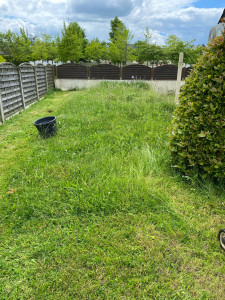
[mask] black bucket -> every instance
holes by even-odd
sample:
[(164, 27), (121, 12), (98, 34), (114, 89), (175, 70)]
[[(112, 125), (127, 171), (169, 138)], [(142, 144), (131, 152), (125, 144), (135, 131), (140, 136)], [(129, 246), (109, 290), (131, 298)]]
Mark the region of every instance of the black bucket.
[(53, 136), (57, 133), (57, 130), (56, 117), (52, 116), (47, 116), (49, 117), (46, 117), (39, 119), (34, 122), (34, 124), (38, 130), (40, 135), (44, 138), (47, 138)]

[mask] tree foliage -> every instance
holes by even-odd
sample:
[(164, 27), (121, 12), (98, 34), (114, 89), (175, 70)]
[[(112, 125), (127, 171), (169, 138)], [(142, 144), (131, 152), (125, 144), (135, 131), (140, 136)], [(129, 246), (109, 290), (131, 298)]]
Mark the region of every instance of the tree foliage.
[(174, 166), (180, 169), (188, 175), (198, 173), (205, 177), (210, 176), (225, 180), (225, 145), (224, 141), (225, 133), (225, 52), (225, 32), (222, 37), (215, 38), (205, 49), (204, 53), (200, 58), (194, 67), (189, 77), (187, 77), (185, 84), (182, 89), (180, 96), (180, 103), (175, 112), (170, 140), (170, 145)]
[(130, 60), (133, 60), (134, 56), (134, 51), (132, 47), (130, 45), (131, 39), (132, 41), (133, 36), (123, 23), (123, 22), (118, 19), (116, 16), (115, 19), (111, 21), (111, 32), (109, 33), (110, 37), (109, 50), (110, 57), (113, 63), (125, 63)]
[(5, 62), (6, 61), (0, 54), (0, 63)]
[(33, 45), (32, 46), (32, 60), (36, 61), (39, 60), (43, 60), (41, 61), (48, 60), (52, 60), (56, 59), (57, 55), (57, 48), (55, 42), (50, 35), (44, 34), (40, 35), (42, 36), (36, 38)]
[(48, 56), (47, 51), (46, 43), (44, 41), (41, 37), (37, 37), (33, 46), (32, 47), (32, 60), (35, 61), (42, 60), (42, 62), (47, 59)]
[(155, 44), (149, 44), (145, 41), (139, 41), (135, 43), (135, 47), (136, 51), (135, 52), (137, 56), (137, 60), (140, 62), (145, 62), (158, 63), (161, 59), (162, 61), (163, 54), (162, 54), (163, 52), (161, 47)]
[(151, 42), (152, 36), (151, 32), (148, 27), (146, 27), (145, 40), (143, 41), (139, 41), (135, 43), (135, 47), (136, 51), (135, 51), (137, 58), (138, 61), (141, 62), (145, 62), (149, 63), (156, 64), (160, 62), (164, 61), (165, 57), (164, 53), (164, 49), (162, 47)]
[(24, 62), (28, 62), (31, 60), (32, 50), (31, 45), (31, 41), (29, 37), (28, 31), (22, 28), (20, 30), (20, 35), (17, 35), (16, 39), (17, 49), (17, 58), (20, 63), (26, 61)]
[(0, 48), (4, 54), (4, 56), (7, 60), (8, 61), (18, 65), (19, 64), (26, 61), (30, 61), (31, 59), (31, 52), (32, 54), (31, 46), (31, 42), (28, 35), (28, 32), (22, 28), (20, 30), (20, 34), (18, 34), (14, 33), (9, 30), (5, 33), (0, 33)]
[(47, 60), (48, 60), (52, 61), (52, 62), (57, 59), (58, 53), (57, 44), (56, 46), (56, 41), (52, 39), (52, 38), (49, 34), (49, 41), (47, 41), (47, 55), (48, 53)]
[(84, 53), (85, 47), (87, 43), (84, 30), (79, 26), (77, 22), (71, 22), (67, 27), (65, 23), (64, 23), (62, 31), (62, 36), (57, 38), (58, 54), (58, 58), (63, 62), (71, 61), (72, 62), (77, 62), (82, 59), (84, 58)]
[(196, 62), (197, 58), (201, 55), (203, 47), (195, 47), (193, 44), (194, 41), (188, 41), (184, 42), (174, 35), (169, 36), (164, 47), (155, 44), (151, 42), (152, 37), (151, 32), (147, 26), (144, 41), (138, 41), (135, 45), (131, 45), (133, 36), (123, 22), (117, 16), (110, 22), (111, 28), (109, 34), (109, 43), (101, 42), (97, 38), (88, 42), (85, 36), (84, 30), (79, 26), (77, 22), (72, 22), (67, 25), (64, 22), (61, 36), (58, 35), (55, 41), (50, 35), (44, 34), (37, 36), (32, 36), (28, 34), (27, 30), (21, 28), (19, 33), (14, 33), (9, 30), (5, 33), (0, 33), (0, 48), (3, 53), (3, 57), (9, 61), (18, 64), (26, 61), (49, 60), (55, 60), (65, 62), (69, 61), (74, 62), (89, 60), (93, 60), (97, 61), (104, 60), (111, 60), (113, 63), (124, 64), (128, 61), (137, 60), (141, 62), (149, 62), (158, 63), (164, 61), (170, 61), (177, 65), (180, 51), (184, 53), (184, 62), (191, 65)]
[(99, 61), (102, 60), (107, 60), (109, 57), (108, 49), (106, 43), (104, 42), (101, 43), (98, 39), (98, 38), (95, 39), (90, 41), (92, 42), (88, 43), (85, 49), (85, 57), (89, 60)]
[(15, 34), (9, 30), (5, 33), (0, 33), (0, 48), (2, 52), (4, 55), (5, 57), (7, 54), (7, 60), (13, 62), (13, 58), (15, 51), (16, 46), (14, 42), (15, 40)]
[(167, 38), (166, 43), (164, 48), (165, 50), (165, 55), (166, 59), (177, 65), (179, 60), (179, 53), (183, 52), (184, 54), (184, 63), (192, 65), (196, 63), (197, 62), (197, 58), (201, 56), (203, 50), (203, 46), (197, 47), (196, 48), (193, 44), (195, 40), (189, 41), (183, 41), (176, 36), (175, 35), (171, 35)]
[(110, 40), (111, 42), (115, 41), (116, 37), (117, 30), (122, 31), (126, 28), (123, 22), (116, 16), (113, 20), (110, 21), (111, 27), (111, 31), (109, 32)]

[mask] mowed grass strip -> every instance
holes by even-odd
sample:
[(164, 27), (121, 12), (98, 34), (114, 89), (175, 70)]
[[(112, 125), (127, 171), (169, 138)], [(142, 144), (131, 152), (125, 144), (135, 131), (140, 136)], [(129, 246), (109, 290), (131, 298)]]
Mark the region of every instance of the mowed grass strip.
[[(168, 130), (174, 109), (173, 96), (160, 96), (151, 91), (145, 84), (137, 82), (132, 84), (118, 83), (103, 83), (96, 88), (70, 92), (53, 92), (27, 110), (7, 121), (5, 125), (0, 127), (0, 157), (1, 161), (0, 202), (1, 231), (0, 246), (0, 299), (222, 299), (225, 291), (223, 282), (225, 278), (224, 257), (225, 253), (220, 250), (217, 235), (219, 229), (225, 227), (224, 215), (225, 195), (223, 185), (183, 178), (172, 171), (168, 146)], [(37, 119), (49, 115), (57, 116), (58, 134), (50, 139), (42, 139), (32, 123)]]

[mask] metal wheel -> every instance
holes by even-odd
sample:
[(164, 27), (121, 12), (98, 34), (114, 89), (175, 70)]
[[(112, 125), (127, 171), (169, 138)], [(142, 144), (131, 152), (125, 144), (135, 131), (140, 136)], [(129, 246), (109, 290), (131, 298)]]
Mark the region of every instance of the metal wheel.
[(220, 244), (221, 248), (225, 251), (225, 229), (221, 229), (219, 232), (218, 237)]

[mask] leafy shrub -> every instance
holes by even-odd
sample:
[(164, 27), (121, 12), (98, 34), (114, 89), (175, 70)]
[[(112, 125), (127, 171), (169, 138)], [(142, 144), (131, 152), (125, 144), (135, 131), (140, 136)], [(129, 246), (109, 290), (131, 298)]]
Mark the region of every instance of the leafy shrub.
[(180, 98), (180, 103), (175, 111), (170, 138), (170, 148), (172, 155), (172, 159), (175, 167), (181, 169), (186, 175), (192, 175), (197, 173), (203, 177), (212, 177), (220, 179), (225, 179), (225, 31), (222, 36), (215, 38), (205, 49), (203, 54), (199, 59), (185, 83), (181, 91)]

